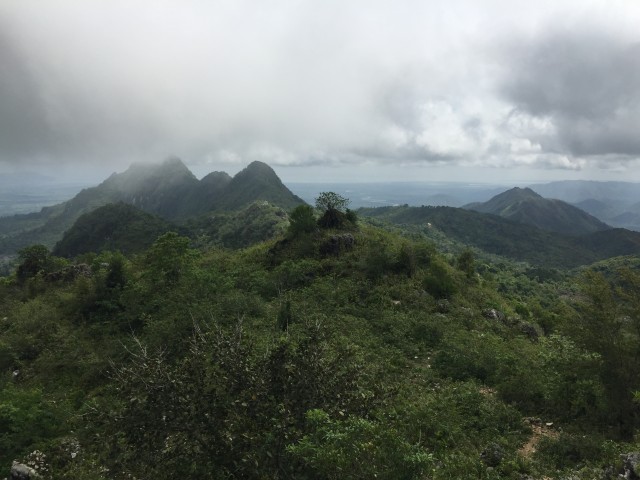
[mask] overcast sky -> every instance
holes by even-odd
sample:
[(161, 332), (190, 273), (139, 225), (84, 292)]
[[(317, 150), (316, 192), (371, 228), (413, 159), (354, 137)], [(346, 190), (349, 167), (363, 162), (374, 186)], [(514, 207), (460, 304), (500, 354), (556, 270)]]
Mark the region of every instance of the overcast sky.
[(567, 178), (640, 180), (640, 3), (636, 0), (577, 1), (423, 0), (0, 0), (0, 172), (26, 168), (78, 176), (91, 174), (98, 177), (125, 169), (132, 161), (157, 161), (176, 154), (199, 175), (216, 169), (233, 173), (255, 159), (270, 163), (285, 181), (344, 180), (419, 180), (534, 181)]

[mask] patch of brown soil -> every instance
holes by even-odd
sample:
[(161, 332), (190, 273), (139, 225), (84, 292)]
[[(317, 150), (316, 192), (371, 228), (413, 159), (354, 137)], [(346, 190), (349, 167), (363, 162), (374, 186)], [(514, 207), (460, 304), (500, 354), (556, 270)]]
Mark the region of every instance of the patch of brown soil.
[(558, 438), (559, 433), (553, 429), (553, 423), (543, 423), (540, 419), (534, 418), (526, 418), (524, 422), (532, 427), (532, 434), (528, 441), (518, 450), (518, 453), (525, 458), (529, 458), (536, 452), (538, 444), (543, 437), (554, 438)]

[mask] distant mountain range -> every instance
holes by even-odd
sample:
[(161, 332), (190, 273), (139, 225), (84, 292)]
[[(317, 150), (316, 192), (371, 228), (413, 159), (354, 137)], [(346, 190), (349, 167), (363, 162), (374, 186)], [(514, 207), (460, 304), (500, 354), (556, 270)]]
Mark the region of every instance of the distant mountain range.
[(561, 200), (544, 198), (529, 188), (520, 188), (516, 187), (497, 195), (486, 202), (466, 205), (464, 208), (494, 215), (549, 231), (569, 235), (577, 236), (610, 229), (611, 227), (588, 213)]
[(459, 243), (476, 247), (486, 252), (537, 265), (568, 268), (589, 264), (607, 258), (624, 255), (636, 255), (640, 253), (640, 233), (622, 229), (610, 229), (579, 236), (570, 236), (542, 229), (495, 215), (465, 209), (448, 207), (420, 207), (399, 206), (395, 207), (364, 208), (357, 210), (360, 215), (380, 220), (428, 234), (431, 230), (436, 229)]
[(562, 200), (573, 204), (611, 226), (625, 228), (632, 230), (640, 231), (640, 184), (628, 182), (567, 181), (559, 181), (545, 184), (529, 185), (533, 190), (544, 197)]
[(192, 174), (182, 161), (176, 158), (170, 158), (162, 163), (151, 165), (135, 164), (122, 173), (112, 175), (98, 186), (83, 190), (70, 200), (50, 207), (45, 207), (39, 212), (0, 218), (0, 253), (12, 253), (30, 244), (39, 243), (52, 247), (74, 223), (80, 216), (107, 204), (120, 203), (131, 205), (145, 212), (156, 215), (165, 220), (179, 223), (209, 212), (227, 212), (243, 208), (255, 201), (263, 200), (287, 210), (305, 202), (287, 189), (269, 166), (261, 162), (253, 162), (232, 178), (224, 172), (214, 172), (199, 180)]

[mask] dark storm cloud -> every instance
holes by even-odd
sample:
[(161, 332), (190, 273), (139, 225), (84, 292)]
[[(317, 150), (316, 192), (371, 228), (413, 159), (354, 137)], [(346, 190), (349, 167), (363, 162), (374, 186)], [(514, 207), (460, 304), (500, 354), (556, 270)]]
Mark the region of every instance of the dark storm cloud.
[(636, 130), (640, 122), (640, 43), (625, 41), (611, 34), (576, 32), (552, 33), (510, 50), (510, 66), (502, 91), (506, 98), (518, 109), (538, 118), (548, 118), (555, 128), (553, 134), (543, 135), (538, 139), (546, 149), (576, 156), (586, 156), (611, 154), (635, 156), (640, 155), (640, 136)]
[[(0, 143), (4, 157), (11, 158), (15, 160), (24, 156), (33, 157), (43, 154), (51, 140), (51, 133), (47, 125), (47, 119), (46, 109), (35, 81), (24, 60), (24, 55), (5, 33), (0, 22)], [(34, 137), (43, 140), (44, 145), (34, 141)]]

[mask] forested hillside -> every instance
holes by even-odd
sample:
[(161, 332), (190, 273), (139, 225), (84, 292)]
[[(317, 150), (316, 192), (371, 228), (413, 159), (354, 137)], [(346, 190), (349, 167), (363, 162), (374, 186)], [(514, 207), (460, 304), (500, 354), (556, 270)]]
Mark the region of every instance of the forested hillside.
[(411, 232), (416, 232), (435, 239), (439, 234), (461, 243), (479, 248), (484, 251), (540, 266), (570, 268), (588, 264), (615, 256), (640, 254), (640, 233), (623, 229), (610, 229), (585, 235), (575, 236), (564, 235), (521, 223), (495, 215), (457, 208), (445, 207), (410, 207), (405, 205), (396, 207), (363, 208), (358, 211), (361, 215), (393, 224)]
[(56, 258), (43, 245), (22, 249), (18, 269), (0, 282), (0, 474), (7, 474), (14, 459), (52, 479), (171, 479), (175, 478), (246, 479), (466, 479), (618, 478), (626, 469), (621, 455), (637, 451), (640, 332), (640, 276), (637, 259), (609, 260), (579, 272), (563, 270), (548, 276), (538, 265), (491, 259), (480, 251), (467, 249), (444, 254), (441, 243), (415, 231), (403, 235), (359, 219), (336, 194), (322, 194), (315, 209), (303, 204), (288, 213), (289, 225), (270, 240), (239, 250), (224, 249), (171, 232), (160, 235), (148, 249), (127, 256), (119, 252), (83, 253), (71, 259)]
[(611, 227), (584, 211), (561, 200), (544, 198), (529, 188), (522, 189), (515, 187), (492, 198), (486, 202), (470, 204), (463, 207), (483, 213), (490, 213), (516, 222), (533, 226), (544, 230), (572, 236), (578, 236), (611, 229)]

